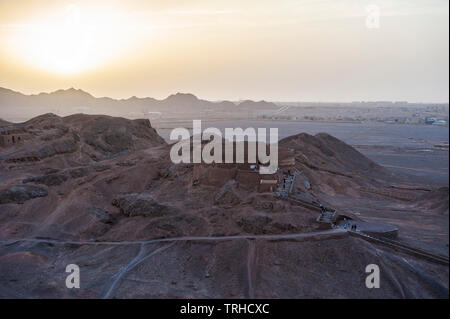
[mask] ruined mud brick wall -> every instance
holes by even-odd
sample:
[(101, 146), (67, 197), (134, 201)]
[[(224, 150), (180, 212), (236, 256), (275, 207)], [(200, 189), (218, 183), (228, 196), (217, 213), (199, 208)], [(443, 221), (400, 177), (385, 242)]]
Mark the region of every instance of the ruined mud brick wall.
[(193, 172), (193, 180), (203, 185), (216, 186), (220, 187), (224, 185), (228, 181), (236, 178), (237, 168), (235, 167), (227, 167), (229, 168), (215, 166), (205, 165), (195, 165)]
[(236, 178), (236, 180), (238, 183), (239, 188), (248, 189), (254, 188), (259, 186), (261, 178), (261, 175), (256, 171), (238, 170)]
[(0, 130), (0, 147), (6, 147), (22, 142), (25, 137), (24, 133), (25, 133), (23, 130), (19, 129), (2, 129), (4, 130)]

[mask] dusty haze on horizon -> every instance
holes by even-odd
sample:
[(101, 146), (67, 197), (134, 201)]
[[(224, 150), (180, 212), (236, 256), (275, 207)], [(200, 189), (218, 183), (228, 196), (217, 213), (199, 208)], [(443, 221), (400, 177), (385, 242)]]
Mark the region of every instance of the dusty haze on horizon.
[[(447, 0), (330, 0), (326, 1), (290, 0), (209, 1), (203, 0), (151, 1), (138, 0), (124, 1), (80, 1), (32, 0), (16, 2), (0, 0), (0, 86), (29, 94), (71, 87), (80, 88), (95, 95), (122, 98), (133, 96), (163, 98), (175, 92), (189, 92), (206, 99), (293, 101), (405, 100), (412, 102), (449, 102), (449, 8)], [(366, 27), (367, 5), (376, 5), (380, 10), (379, 28), (371, 29)]]

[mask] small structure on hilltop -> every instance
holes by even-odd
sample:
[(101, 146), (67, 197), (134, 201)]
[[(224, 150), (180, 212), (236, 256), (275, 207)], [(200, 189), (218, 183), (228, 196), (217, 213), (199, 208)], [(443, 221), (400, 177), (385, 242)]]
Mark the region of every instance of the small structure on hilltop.
[(5, 128), (0, 128), (0, 147), (8, 147), (12, 145), (14, 145), (23, 141), (26, 136), (26, 132), (22, 129), (18, 128), (4, 127)]
[(195, 164), (193, 171), (193, 185), (204, 185), (220, 187), (227, 183), (230, 180), (235, 180), (239, 188), (246, 189), (257, 189), (258, 192), (275, 192), (283, 181), (285, 174), (293, 174), (295, 163), (295, 156), (293, 150), (285, 148), (279, 148), (278, 153), (278, 160), (279, 166), (276, 173), (272, 174), (259, 174), (261, 163), (249, 163), (246, 157), (244, 163), (229, 163), (219, 164), (215, 163), (209, 164)]

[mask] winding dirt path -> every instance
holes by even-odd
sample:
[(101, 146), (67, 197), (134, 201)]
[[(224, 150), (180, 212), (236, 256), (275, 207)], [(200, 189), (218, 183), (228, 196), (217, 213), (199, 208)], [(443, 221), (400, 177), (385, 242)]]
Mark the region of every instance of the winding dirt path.
[(149, 254), (146, 254), (146, 249), (144, 244), (141, 245), (138, 254), (126, 265), (119, 270), (112, 278), (115, 278), (107, 291), (102, 297), (102, 299), (106, 299), (110, 298), (114, 296), (114, 291), (117, 285), (120, 281), (128, 272), (147, 259), (169, 248), (175, 244), (175, 242), (164, 246), (157, 249), (153, 251)]
[(244, 235), (222, 236), (192, 236), (168, 238), (132, 241), (85, 241), (65, 240), (61, 240), (50, 238), (24, 238), (5, 241), (0, 241), (0, 245), (10, 245), (19, 242), (32, 242), (41, 243), (64, 244), (87, 245), (136, 245), (171, 242), (190, 241), (217, 241), (241, 239), (266, 239), (271, 240), (305, 238), (309, 238), (321, 235), (334, 235), (347, 233), (347, 230), (339, 229), (331, 229), (331, 230), (303, 233), (255, 235)]
[(253, 240), (248, 240), (248, 247), (247, 268), (247, 298), (252, 299), (254, 298), (253, 279), (253, 274), (252, 270), (255, 262), (256, 254), (255, 241)]

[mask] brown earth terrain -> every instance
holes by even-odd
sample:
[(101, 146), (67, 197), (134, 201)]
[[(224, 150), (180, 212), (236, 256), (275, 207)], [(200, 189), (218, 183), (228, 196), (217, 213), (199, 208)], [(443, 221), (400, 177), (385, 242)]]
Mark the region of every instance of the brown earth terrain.
[[(314, 207), (320, 203), (356, 220), (389, 223), (399, 228), (399, 242), (448, 258), (448, 188), (431, 189), (411, 182), (406, 176), (399, 176), (374, 163), (350, 146), (328, 134), (300, 134), (283, 139), (278, 145), (293, 151), (297, 176), (291, 188), (296, 200), (277, 197), (273, 192), (260, 192), (255, 188), (244, 187), (234, 180), (226, 181), (221, 185), (208, 185), (194, 182), (194, 164), (172, 164), (169, 155), (170, 147), (155, 131), (148, 120), (132, 120), (96, 115), (73, 115), (65, 117), (46, 114), (20, 124), (3, 123), (0, 129), (3, 143), (0, 147), (0, 297), (5, 298), (448, 298), (448, 266), (354, 236), (342, 228), (323, 229), (316, 221), (319, 213)], [(67, 264), (78, 264), (81, 272), (81, 289), (68, 289), (65, 285)], [(365, 266), (377, 263), (381, 272), (381, 288), (367, 289)]]

